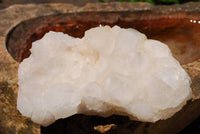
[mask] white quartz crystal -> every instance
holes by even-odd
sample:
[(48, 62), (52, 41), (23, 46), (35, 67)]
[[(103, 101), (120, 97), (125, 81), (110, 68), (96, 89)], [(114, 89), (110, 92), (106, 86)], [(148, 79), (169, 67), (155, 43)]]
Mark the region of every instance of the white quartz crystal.
[(111, 27), (105, 26), (91, 29), (85, 32), (85, 36), (81, 39), (72, 37), (66, 34), (58, 32), (49, 32), (40, 40), (33, 43), (30, 57), (24, 60), (19, 66), (18, 74), (19, 82), (18, 80), (19, 87), (17, 107), (23, 115), (29, 117), (36, 123), (46, 126), (58, 119), (68, 117), (77, 113), (81, 113), (89, 115), (98, 115), (106, 117), (113, 114), (126, 115), (131, 119), (150, 122), (154, 122), (162, 119), (166, 119), (170, 117), (182, 108), (191, 97), (190, 79), (188, 75), (180, 65), (178, 61), (174, 59), (168, 47), (159, 41), (147, 39), (145, 35), (133, 29), (124, 29), (117, 26)]

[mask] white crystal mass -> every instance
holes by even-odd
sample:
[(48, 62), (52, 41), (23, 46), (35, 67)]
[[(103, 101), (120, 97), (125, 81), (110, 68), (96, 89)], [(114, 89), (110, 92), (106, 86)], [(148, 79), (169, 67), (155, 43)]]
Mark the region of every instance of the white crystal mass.
[(77, 113), (81, 113), (89, 115), (98, 115), (106, 117), (113, 114), (126, 115), (133, 119), (142, 121), (153, 122), (170, 117), (182, 108), (191, 97), (190, 79), (188, 75), (180, 65), (178, 61), (174, 59), (168, 47), (159, 41), (147, 39), (145, 35), (133, 29), (124, 29), (117, 26), (111, 27), (105, 26), (91, 29), (85, 32), (85, 36), (81, 39), (72, 37), (66, 34), (58, 32), (48, 32), (42, 39), (37, 41), (32, 44), (31, 53), (30, 57), (26, 59), (19, 65), (18, 76), (18, 83), (19, 87), (17, 107), (23, 115), (29, 117), (36, 123), (46, 126), (58, 119), (68, 117)]

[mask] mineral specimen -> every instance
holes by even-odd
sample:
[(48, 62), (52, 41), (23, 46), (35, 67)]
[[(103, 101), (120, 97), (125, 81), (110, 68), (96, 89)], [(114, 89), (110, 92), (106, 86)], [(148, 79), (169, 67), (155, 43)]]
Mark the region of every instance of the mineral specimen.
[(18, 80), (19, 87), (17, 108), (25, 116), (29, 117), (36, 123), (46, 126), (58, 119), (68, 117), (77, 113), (81, 113), (91, 115), (109, 116), (113, 114), (126, 115), (132, 119), (150, 122), (155, 122), (161, 119), (166, 119), (170, 117), (182, 108), (191, 97), (190, 78), (176, 59), (174, 59), (167, 45), (155, 40), (148, 40), (145, 35), (133, 29), (124, 29), (117, 26), (111, 27), (105, 26), (91, 29), (85, 32), (85, 36), (81, 39), (72, 37), (66, 34), (55, 32), (48, 32), (42, 39), (37, 41), (32, 44), (31, 53), (30, 57), (23, 60), (19, 67), (18, 75), (19, 81)]

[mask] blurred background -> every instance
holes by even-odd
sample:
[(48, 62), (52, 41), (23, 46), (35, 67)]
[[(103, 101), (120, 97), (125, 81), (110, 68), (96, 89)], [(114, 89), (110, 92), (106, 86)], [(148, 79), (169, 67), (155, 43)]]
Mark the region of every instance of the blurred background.
[(180, 4), (193, 1), (194, 2), (200, 2), (200, 0), (0, 0), (0, 9), (3, 8), (10, 6), (8, 5), (19, 4), (36, 3), (69, 3), (73, 4), (77, 6), (82, 6), (89, 2), (91, 3), (102, 2), (146, 2), (156, 5), (167, 5), (176, 4)]

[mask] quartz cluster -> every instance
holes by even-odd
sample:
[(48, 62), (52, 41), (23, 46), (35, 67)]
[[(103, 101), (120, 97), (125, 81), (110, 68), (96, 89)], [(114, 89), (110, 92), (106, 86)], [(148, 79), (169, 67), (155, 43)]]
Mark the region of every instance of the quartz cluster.
[(166, 119), (170, 117), (182, 108), (191, 97), (190, 78), (178, 62), (172, 55), (167, 45), (155, 40), (150, 40), (143, 34), (133, 29), (124, 29), (117, 26), (111, 27), (107, 26), (93, 28), (85, 32), (84, 38), (75, 38), (59, 32), (48, 32), (41, 40), (35, 41), (32, 45), (30, 57), (24, 59), (19, 66), (18, 75), (18, 83), (19, 87), (17, 107), (23, 115), (29, 117), (36, 123), (46, 126), (61, 118), (65, 118), (78, 113), (82, 113), (88, 115), (97, 115), (106, 117), (114, 114), (130, 116), (130, 119), (151, 122), (155, 122), (161, 119)]

